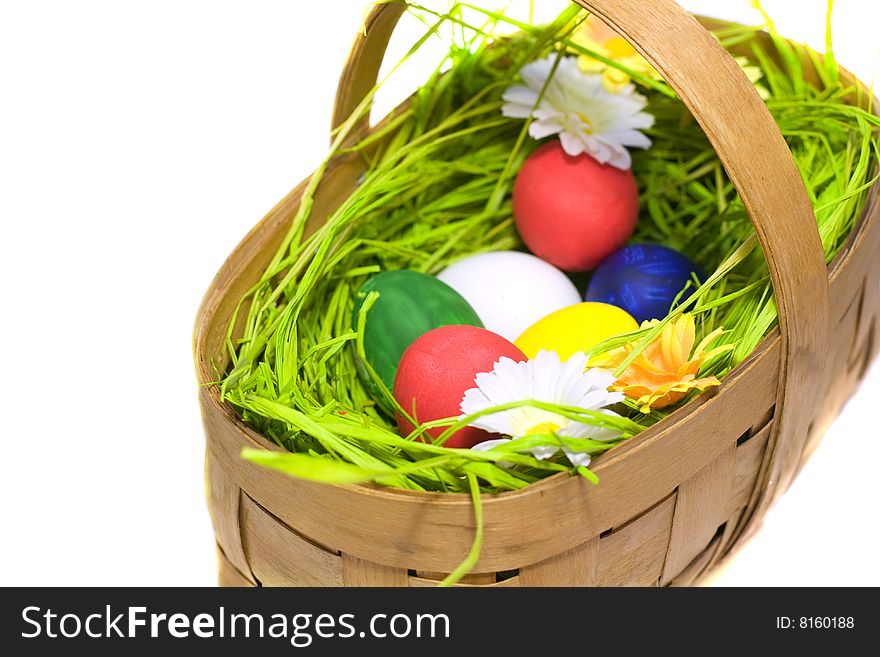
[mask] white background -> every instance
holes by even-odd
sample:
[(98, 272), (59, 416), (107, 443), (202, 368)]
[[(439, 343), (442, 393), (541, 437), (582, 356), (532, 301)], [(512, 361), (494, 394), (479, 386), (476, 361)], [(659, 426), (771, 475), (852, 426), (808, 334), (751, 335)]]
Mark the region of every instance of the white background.
[[(190, 347), (191, 330), (201, 295), (227, 255), (255, 222), (316, 165), (327, 150), (327, 129), (336, 82), (366, 4), (363, 0), (323, 2), (187, 0), (101, 1), (0, 1), (0, 262), (2, 359), (0, 363), (0, 505), (0, 585), (212, 585), (216, 578), (213, 536), (203, 496), (203, 440)], [(763, 530), (714, 581), (720, 585), (879, 584), (877, 512), (879, 451), (876, 418), (880, 371), (877, 366), (783, 501), (769, 514)], [(835, 28), (839, 60), (868, 80), (877, 69), (878, 4), (870, 0), (838, 0)], [(783, 33), (822, 46), (824, 0), (766, 0)], [(756, 21), (745, 1), (690, 1), (687, 7), (733, 19)], [(394, 91), (401, 96), (420, 81), (408, 77)]]

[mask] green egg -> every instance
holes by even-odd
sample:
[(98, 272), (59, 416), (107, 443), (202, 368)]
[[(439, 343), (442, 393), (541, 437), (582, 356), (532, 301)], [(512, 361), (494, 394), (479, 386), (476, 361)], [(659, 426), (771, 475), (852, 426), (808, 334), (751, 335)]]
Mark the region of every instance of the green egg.
[[(481, 320), (465, 299), (449, 286), (432, 276), (409, 270), (397, 270), (378, 274), (366, 282), (357, 293), (352, 325), (357, 330), (360, 309), (369, 293), (375, 291), (381, 295), (367, 313), (363, 340), (366, 359), (391, 392), (397, 368), (405, 350), (420, 336), (436, 328), (451, 325), (467, 325), (483, 327)], [(367, 375), (364, 380), (372, 394), (381, 401), (378, 391)], [(365, 369), (358, 363), (361, 374), (366, 375)]]

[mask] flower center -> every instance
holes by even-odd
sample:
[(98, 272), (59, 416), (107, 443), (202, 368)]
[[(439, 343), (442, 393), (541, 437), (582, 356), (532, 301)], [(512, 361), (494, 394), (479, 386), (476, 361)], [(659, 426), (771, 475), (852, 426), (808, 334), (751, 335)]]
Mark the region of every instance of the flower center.
[(577, 117), (583, 122), (584, 126), (584, 131), (588, 134), (593, 134), (594, 130), (592, 122), (585, 114), (581, 113), (576, 113)]
[(546, 435), (555, 434), (562, 426), (552, 422), (542, 422), (530, 428), (526, 433), (526, 435)]

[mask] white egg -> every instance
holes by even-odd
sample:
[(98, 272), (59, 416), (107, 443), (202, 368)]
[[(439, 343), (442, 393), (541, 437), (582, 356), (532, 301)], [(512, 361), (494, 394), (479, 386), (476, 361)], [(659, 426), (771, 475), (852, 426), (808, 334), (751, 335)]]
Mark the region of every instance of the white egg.
[(549, 314), (582, 301), (575, 286), (564, 273), (553, 266), (533, 255), (514, 251), (497, 251), (467, 257), (454, 263), (438, 274), (437, 278), (451, 287), (467, 300), (488, 329), (512, 341), (516, 340), (524, 331), (536, 322)]

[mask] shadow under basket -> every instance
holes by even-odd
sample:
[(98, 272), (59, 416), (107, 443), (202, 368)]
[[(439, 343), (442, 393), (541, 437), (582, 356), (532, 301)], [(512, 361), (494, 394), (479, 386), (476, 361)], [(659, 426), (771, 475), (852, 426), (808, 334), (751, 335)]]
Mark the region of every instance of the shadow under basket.
[[(877, 184), (873, 187), (845, 250), (826, 268), (812, 210), (791, 155), (769, 113), (733, 60), (695, 19), (669, 0), (586, 0), (578, 2), (621, 32), (663, 74), (704, 129), (749, 210), (772, 274), (781, 327), (762, 341), (753, 354), (726, 377), (716, 393), (692, 401), (656, 425), (593, 461), (600, 486), (562, 472), (516, 492), (483, 496), (485, 535), (479, 562), (463, 586), (643, 586), (688, 585), (698, 580), (757, 528), (766, 510), (787, 488), (849, 396), (855, 391), (877, 350), (877, 324), (880, 307), (880, 233)], [(218, 545), (221, 586), (431, 586), (454, 569), (468, 552), (476, 530), (472, 502), (468, 495), (414, 492), (369, 485), (333, 486), (296, 479), (240, 459), (241, 448), (280, 449), (241, 422), (234, 409), (220, 401), (218, 387), (207, 384), (226, 368), (225, 339), (229, 320), (242, 295), (257, 281), (285, 233), (305, 186), (301, 184), (262, 220), (235, 250), (212, 283), (199, 314), (195, 342), (201, 406), (207, 438), (207, 492)], [(354, 47), (340, 83), (334, 125), (340, 125), (372, 88), (390, 35), (404, 8), (401, 4), (376, 5)], [(350, 155), (333, 160), (318, 189), (308, 231), (313, 229), (352, 192), (365, 168), (362, 160)]]

